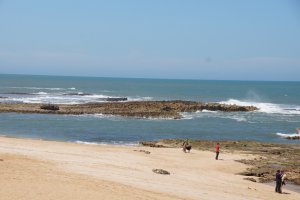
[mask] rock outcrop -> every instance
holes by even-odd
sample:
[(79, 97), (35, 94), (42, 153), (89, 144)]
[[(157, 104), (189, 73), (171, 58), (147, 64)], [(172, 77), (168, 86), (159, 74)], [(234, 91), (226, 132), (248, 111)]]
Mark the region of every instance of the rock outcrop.
[[(130, 117), (151, 118), (166, 118), (181, 119), (181, 112), (193, 112), (205, 110), (217, 111), (230, 112), (238, 112), (253, 111), (258, 109), (252, 106), (247, 106), (229, 105), (214, 103), (207, 103), (187, 101), (145, 101), (125, 102), (121, 102), (109, 102), (97, 103), (75, 104), (54, 104), (60, 109), (55, 112), (57, 114), (72, 114), (76, 115), (83, 114), (104, 114), (126, 116)], [(0, 112), (9, 112), (32, 113), (53, 113), (53, 109), (44, 109), (40, 107), (44, 104), (22, 103), (0, 103)]]
[(40, 106), (41, 109), (55, 111), (59, 110), (59, 106), (58, 105), (48, 104), (44, 104)]
[(155, 173), (165, 175), (170, 175), (170, 172), (167, 171), (163, 169), (153, 169), (152, 171)]
[(286, 139), (293, 140), (300, 140), (300, 135), (298, 136), (290, 136), (286, 137)]

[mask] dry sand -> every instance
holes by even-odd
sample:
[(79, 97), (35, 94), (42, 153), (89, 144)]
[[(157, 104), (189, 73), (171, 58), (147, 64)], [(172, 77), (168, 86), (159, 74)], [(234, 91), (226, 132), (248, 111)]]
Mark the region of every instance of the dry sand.
[[(0, 200), (47, 200), (70, 199), (74, 200), (113, 199), (195, 199), (199, 200), (204, 199), (240, 200), (263, 199), (300, 199), (300, 194), (283, 188), (287, 194), (275, 194), (273, 186), (243, 180), (244, 176), (235, 175), (249, 166), (233, 161), (237, 159), (246, 158), (250, 155), (236, 154), (220, 154), (221, 160), (216, 161), (212, 152), (194, 150), (189, 153), (183, 153), (181, 149), (169, 148), (132, 147), (105, 145), (88, 145), (71, 143), (0, 137)], [(160, 175), (152, 172), (156, 167), (169, 171), (171, 175)], [(150, 155), (140, 151), (140, 150), (151, 151)]]

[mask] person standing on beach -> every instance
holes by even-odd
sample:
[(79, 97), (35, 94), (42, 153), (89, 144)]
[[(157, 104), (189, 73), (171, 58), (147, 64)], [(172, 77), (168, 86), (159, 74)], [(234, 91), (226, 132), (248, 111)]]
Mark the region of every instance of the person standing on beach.
[(282, 193), (282, 186), (286, 184), (285, 181), (286, 175), (284, 171), (285, 170), (281, 170), (281, 174), (280, 172), (281, 176), (281, 182), (280, 193)]
[(281, 170), (277, 170), (275, 177), (276, 181), (276, 183), (275, 192), (282, 193), (282, 175), (280, 171)]
[(220, 148), (219, 143), (217, 143), (216, 148), (216, 155), (215, 159), (218, 160), (219, 152), (220, 152)]

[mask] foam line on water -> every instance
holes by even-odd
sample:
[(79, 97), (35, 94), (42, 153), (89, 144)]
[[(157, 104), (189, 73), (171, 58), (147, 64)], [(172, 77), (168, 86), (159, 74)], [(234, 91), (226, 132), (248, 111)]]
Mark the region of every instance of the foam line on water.
[(276, 135), (277, 135), (284, 138), (291, 137), (295, 137), (299, 136), (300, 138), (300, 134), (296, 133), (286, 133), (288, 134), (280, 133), (276, 133)]
[(300, 106), (294, 105), (276, 104), (272, 103), (258, 102), (244, 101), (233, 99), (228, 99), (230, 100), (218, 102), (222, 104), (234, 105), (245, 106), (254, 106), (258, 108), (259, 110), (256, 112), (268, 113), (273, 114), (277, 114), (296, 115), (300, 115)]

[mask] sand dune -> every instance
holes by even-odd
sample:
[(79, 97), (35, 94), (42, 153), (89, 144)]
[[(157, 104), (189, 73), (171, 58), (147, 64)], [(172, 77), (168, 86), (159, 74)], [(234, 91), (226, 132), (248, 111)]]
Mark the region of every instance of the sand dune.
[[(1, 173), (0, 186), (0, 194), (1, 200), (22, 199), (38, 200), (59, 199), (92, 199), (208, 199), (220, 199), (224, 200), (245, 199), (274, 199), (283, 198), (287, 200), (300, 198), (300, 194), (292, 191), (284, 190), (287, 194), (278, 194), (273, 191), (275, 187), (243, 180), (242, 176), (236, 174), (249, 166), (233, 161), (236, 159), (245, 158), (250, 155), (236, 154), (219, 154), (222, 160), (214, 161), (214, 153), (203, 151), (195, 151), (185, 154), (180, 149), (170, 148), (165, 149), (144, 147), (134, 147), (103, 145), (89, 145), (61, 142), (35, 140), (0, 137), (0, 169)], [(160, 175), (152, 172), (156, 167), (169, 171), (171, 175)], [(150, 155), (140, 151), (140, 150), (151, 151)]]

